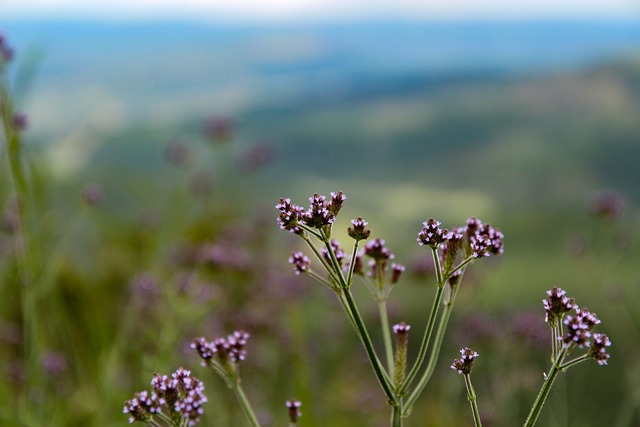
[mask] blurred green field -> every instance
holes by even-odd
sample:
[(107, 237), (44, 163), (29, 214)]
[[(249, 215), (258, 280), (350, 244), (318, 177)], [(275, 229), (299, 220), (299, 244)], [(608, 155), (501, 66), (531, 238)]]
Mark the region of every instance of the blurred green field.
[[(24, 104), (35, 126), (25, 132), (25, 160), (32, 190), (29, 250), (34, 250), (34, 289), (21, 289), (18, 234), (10, 222), (15, 212), (5, 145), (1, 152), (0, 204), (3, 210), (0, 243), (0, 366), (0, 425), (105, 426), (125, 425), (122, 403), (147, 386), (154, 373), (169, 373), (183, 365), (204, 381), (209, 399), (201, 425), (242, 426), (246, 422), (236, 402), (219, 378), (202, 368), (188, 343), (196, 336), (216, 337), (242, 327), (252, 334), (242, 380), (264, 426), (286, 425), (285, 400), (294, 397), (303, 402), (301, 426), (388, 426), (388, 409), (363, 352), (333, 295), (306, 277), (296, 277), (286, 259), (301, 243), (275, 225), (275, 203), (284, 196), (303, 206), (311, 194), (342, 190), (348, 198), (335, 226), (336, 237), (346, 244), (349, 220), (361, 215), (369, 221), (374, 236), (383, 238), (408, 270), (389, 301), (391, 322), (407, 321), (418, 332), (424, 326), (435, 290), (434, 279), (418, 273), (429, 253), (415, 242), (422, 222), (433, 216), (451, 229), (474, 215), (501, 229), (505, 235), (505, 255), (473, 264), (463, 286), (434, 377), (405, 425), (409, 427), (472, 426), (463, 381), (448, 367), (462, 346), (472, 346), (481, 353), (473, 372), (484, 426), (511, 426), (523, 423), (549, 363), (542, 301), (546, 290), (558, 285), (603, 319), (600, 327), (613, 341), (609, 366), (602, 368), (591, 361), (561, 375), (542, 413), (539, 426), (640, 426), (640, 328), (639, 213), (640, 191), (640, 64), (638, 57), (568, 69), (561, 68), (528, 74), (472, 73), (442, 80), (386, 80), (384, 90), (359, 89), (345, 97), (306, 98), (284, 105), (257, 103), (231, 112), (229, 139), (202, 135), (210, 113), (194, 107), (167, 121), (155, 110), (149, 119), (119, 120), (118, 102), (96, 90), (97, 113), (114, 114), (115, 126), (86, 119), (69, 128), (51, 126), (51, 142), (44, 124), (57, 116), (36, 90)], [(601, 189), (614, 189), (626, 199), (624, 214), (613, 222), (593, 215), (592, 197)], [(355, 292), (371, 330), (378, 331), (376, 308), (363, 286)], [(104, 200), (92, 207), (79, 194), (88, 183), (99, 183)], [(185, 150), (185, 161), (169, 148)], [(417, 332), (409, 354), (417, 353)]]

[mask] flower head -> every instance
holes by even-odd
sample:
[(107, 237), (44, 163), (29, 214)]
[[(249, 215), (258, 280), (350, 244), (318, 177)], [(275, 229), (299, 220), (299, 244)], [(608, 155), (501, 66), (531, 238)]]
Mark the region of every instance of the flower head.
[(492, 255), (499, 255), (503, 253), (503, 240), (504, 236), (500, 230), (494, 228), (489, 224), (482, 223), (479, 219), (472, 217), (467, 220), (466, 233), (468, 244), (468, 249), (471, 255), (475, 258), (480, 258)]
[(288, 400), (285, 404), (288, 410), (288, 414), (290, 422), (294, 424), (296, 424), (299, 418), (301, 417), (302, 413), (300, 410), (300, 408), (302, 405), (300, 401), (294, 400)]
[(294, 265), (294, 274), (299, 275), (307, 271), (309, 267), (310, 263), (310, 259), (301, 252), (295, 252), (289, 257), (288, 262)]
[(281, 229), (290, 231), (291, 233), (302, 234), (303, 230), (299, 225), (299, 221), (304, 217), (304, 209), (297, 205), (291, 203), (290, 198), (281, 198), (278, 204), (274, 207), (280, 211), (280, 213), (277, 222)]
[(441, 223), (432, 218), (427, 221), (423, 222), (423, 229), (419, 232), (417, 240), (419, 245), (421, 246), (425, 245), (435, 249), (442, 243), (446, 240), (446, 235), (448, 231), (445, 228), (444, 230), (439, 227)]
[(303, 222), (310, 227), (320, 229), (335, 222), (335, 214), (331, 211), (335, 211), (335, 207), (332, 207), (331, 202), (326, 202), (326, 197), (316, 193), (311, 197), (309, 198), (310, 204), (309, 208), (302, 216)]
[(462, 355), (460, 359), (455, 359), (451, 367), (452, 369), (456, 370), (459, 374), (463, 374), (467, 375), (470, 374), (474, 360), (480, 355), (473, 350), (467, 347), (465, 347), (460, 350), (461, 355)]
[(362, 240), (366, 240), (369, 236), (371, 231), (365, 227), (369, 224), (362, 218), (363, 217), (359, 217), (351, 221), (352, 226), (347, 229), (347, 232), (350, 237), (357, 241)]
[(565, 346), (576, 345), (581, 348), (589, 345), (589, 340), (591, 336), (590, 332), (594, 326), (600, 323), (600, 320), (595, 315), (584, 308), (580, 308), (575, 316), (566, 316), (564, 323), (566, 326), (566, 331), (562, 339)]
[(180, 368), (169, 376), (156, 374), (151, 382), (153, 392), (143, 391), (135, 394), (134, 398), (125, 402), (123, 412), (129, 414), (129, 422), (139, 421), (149, 423), (153, 421), (153, 415), (166, 411), (165, 416), (170, 419), (181, 418), (186, 421), (188, 426), (194, 426), (199, 420), (204, 411), (202, 405), (208, 400), (204, 393), (204, 386), (202, 382), (192, 375), (189, 370)]
[(364, 249), (366, 255), (372, 258), (377, 261), (384, 261), (395, 258), (394, 256), (389, 248), (385, 247), (385, 241), (379, 238), (377, 238), (367, 244)]
[(331, 201), (328, 202), (327, 207), (329, 211), (332, 215), (337, 216), (341, 208), (343, 203), (346, 197), (341, 190), (337, 192), (331, 192)]
[(391, 272), (392, 270), (390, 284), (394, 284), (398, 282), (402, 274), (405, 270), (405, 266), (400, 264), (392, 263), (391, 266)]
[(593, 342), (591, 346), (589, 351), (589, 355), (595, 359), (599, 365), (606, 365), (608, 360), (610, 356), (606, 351), (606, 347), (611, 346), (611, 342), (607, 335), (599, 333), (593, 334)]
[(566, 296), (566, 292), (560, 288), (555, 287), (547, 291), (548, 296), (543, 302), (544, 308), (546, 313), (544, 321), (550, 324), (554, 324), (557, 319), (561, 319), (564, 315), (564, 314), (577, 307), (576, 306), (574, 299)]

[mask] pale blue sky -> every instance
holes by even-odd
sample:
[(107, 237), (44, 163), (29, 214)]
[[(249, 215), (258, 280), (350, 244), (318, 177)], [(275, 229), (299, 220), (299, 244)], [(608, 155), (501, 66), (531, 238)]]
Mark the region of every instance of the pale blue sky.
[(122, 20), (145, 18), (170, 17), (197, 18), (207, 20), (256, 21), (272, 21), (328, 19), (333, 20), (393, 18), (432, 19), (481, 19), (492, 18), (499, 19), (520, 18), (524, 19), (547, 18), (640, 18), (640, 0), (535, 0), (523, 1), (501, 0), (266, 0), (1, 0), (0, 5), (0, 18), (63, 17), (87, 17), (95, 19)]

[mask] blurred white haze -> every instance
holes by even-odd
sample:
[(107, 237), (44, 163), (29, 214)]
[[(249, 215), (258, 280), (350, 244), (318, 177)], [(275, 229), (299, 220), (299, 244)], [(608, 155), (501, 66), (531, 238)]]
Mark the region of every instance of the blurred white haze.
[(422, 20), (445, 19), (517, 19), (564, 18), (637, 18), (640, 14), (640, 2), (636, 0), (542, 0), (519, 2), (508, 0), (336, 0), (122, 0), (3, 0), (0, 4), (0, 19), (44, 17), (87, 18), (106, 20), (116, 20), (170, 18), (189, 18), (201, 20), (254, 21), (320, 20), (403, 19)]

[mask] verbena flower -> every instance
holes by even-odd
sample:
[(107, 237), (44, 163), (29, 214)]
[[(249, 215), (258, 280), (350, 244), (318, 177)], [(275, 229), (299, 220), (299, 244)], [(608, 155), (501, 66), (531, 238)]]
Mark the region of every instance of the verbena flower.
[(458, 254), (462, 246), (464, 239), (464, 235), (462, 229), (457, 228), (448, 233), (445, 237), (446, 239), (446, 245), (442, 245), (442, 254), (443, 266), (445, 270), (451, 269), (455, 262)]
[(157, 394), (154, 392), (150, 393), (147, 391), (142, 391), (135, 394), (133, 399), (125, 401), (123, 413), (129, 414), (129, 423), (132, 423), (136, 421), (145, 422), (151, 421), (153, 414), (160, 412), (161, 407), (164, 403), (164, 399), (159, 399)]
[(589, 345), (589, 340), (591, 336), (590, 332), (594, 326), (600, 323), (600, 320), (595, 315), (584, 308), (580, 308), (575, 316), (569, 315), (565, 318), (564, 323), (566, 326), (566, 331), (562, 339), (565, 347), (574, 344), (581, 348)]
[(467, 220), (466, 230), (466, 234), (470, 255), (476, 258), (480, 258), (492, 255), (498, 255), (502, 254), (504, 249), (503, 244), (503, 240), (504, 236), (500, 230), (494, 228), (488, 224), (483, 224), (479, 219), (472, 217)]
[(610, 356), (606, 351), (606, 347), (611, 346), (611, 342), (608, 336), (600, 333), (593, 334), (593, 342), (591, 346), (588, 354), (596, 360), (599, 365), (606, 365), (608, 360)]
[(455, 359), (451, 367), (452, 369), (456, 370), (459, 374), (463, 374), (467, 375), (470, 374), (474, 361), (480, 354), (467, 347), (465, 347), (460, 350), (461, 355), (462, 355), (460, 359)]
[(129, 414), (129, 422), (139, 421), (149, 423), (153, 421), (153, 416), (164, 411), (169, 419), (182, 418), (190, 426), (196, 425), (204, 411), (202, 405), (207, 402), (207, 398), (204, 394), (204, 386), (202, 382), (192, 375), (189, 370), (180, 368), (169, 376), (156, 374), (151, 382), (153, 392), (142, 391), (135, 394), (134, 398), (125, 402), (123, 412)]
[(365, 245), (364, 251), (365, 255), (370, 257), (377, 261), (384, 261), (395, 258), (390, 249), (385, 246), (385, 241), (379, 238), (377, 238)]
[(394, 284), (398, 282), (402, 274), (405, 270), (405, 266), (400, 264), (392, 263), (391, 268), (392, 273), (391, 274), (391, 279), (389, 283)]
[(335, 218), (338, 214), (346, 197), (341, 190), (337, 192), (331, 192), (331, 201), (326, 205), (329, 211)]
[(300, 411), (300, 407), (302, 406), (301, 402), (296, 400), (288, 400), (285, 404), (288, 410), (288, 413), (289, 421), (294, 424), (297, 423), (298, 419), (302, 416), (302, 412)]
[(246, 356), (246, 351), (245, 347), (250, 335), (246, 332), (238, 330), (225, 337), (221, 337), (217, 338), (212, 341), (208, 341), (203, 337), (195, 338), (190, 347), (195, 350), (203, 360), (203, 367), (212, 361), (217, 361), (223, 366), (230, 362), (236, 364), (244, 360)]
[(371, 231), (365, 227), (369, 224), (362, 218), (363, 217), (359, 217), (351, 221), (352, 226), (347, 229), (348, 235), (356, 241), (365, 240), (369, 237)]
[(557, 319), (561, 319), (564, 315), (566, 313), (576, 308), (575, 300), (566, 296), (566, 293), (562, 288), (555, 287), (547, 291), (548, 296), (543, 302), (544, 308), (546, 313), (545, 318), (546, 323), (554, 324)]
[(445, 229), (440, 229), (441, 222), (432, 218), (427, 221), (423, 222), (423, 229), (419, 232), (418, 236), (417, 241), (420, 246), (426, 245), (434, 249), (438, 248), (438, 246), (446, 240), (446, 234), (449, 232)]
[(280, 210), (280, 214), (277, 220), (277, 222), (281, 229), (287, 230), (296, 234), (302, 234), (303, 231), (298, 223), (302, 218), (304, 214), (304, 209), (297, 205), (291, 203), (291, 200), (287, 198), (281, 198), (278, 204), (275, 205), (276, 209)]
[(335, 222), (335, 214), (331, 212), (333, 209), (330, 202), (326, 202), (326, 197), (316, 193), (311, 197), (309, 198), (310, 204), (309, 208), (302, 216), (302, 221), (310, 227), (320, 229)]
[(294, 274), (299, 275), (307, 271), (309, 267), (310, 263), (310, 259), (301, 252), (294, 252), (289, 258), (288, 262), (294, 265)]

